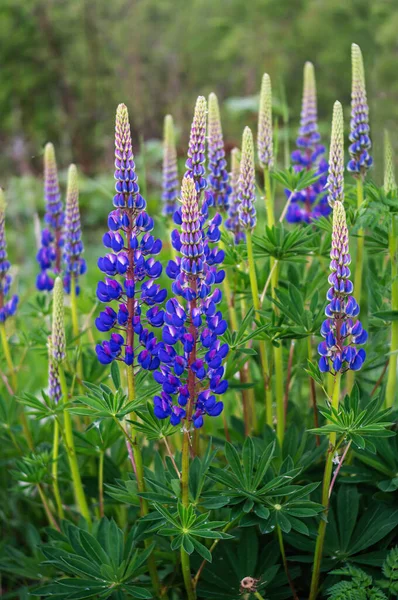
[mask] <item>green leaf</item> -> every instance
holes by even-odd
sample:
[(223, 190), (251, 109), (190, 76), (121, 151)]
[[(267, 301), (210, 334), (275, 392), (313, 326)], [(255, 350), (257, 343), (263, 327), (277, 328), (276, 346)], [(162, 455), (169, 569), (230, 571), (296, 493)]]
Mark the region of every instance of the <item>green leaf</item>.
[(116, 390), (118, 390), (121, 386), (121, 380), (119, 367), (117, 361), (113, 361), (111, 365), (111, 377)]

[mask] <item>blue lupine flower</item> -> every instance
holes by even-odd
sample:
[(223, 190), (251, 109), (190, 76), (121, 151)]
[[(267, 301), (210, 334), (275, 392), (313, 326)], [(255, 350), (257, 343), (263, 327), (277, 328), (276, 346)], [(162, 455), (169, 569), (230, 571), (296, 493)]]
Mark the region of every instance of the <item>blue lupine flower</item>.
[(246, 127), (243, 134), (242, 145), (242, 154), (240, 164), (239, 186), (238, 199), (238, 211), (240, 224), (243, 229), (252, 231), (255, 227), (257, 219), (256, 215), (255, 202), (256, 197), (255, 188), (255, 174), (254, 151), (253, 137), (250, 128)]
[(70, 294), (72, 278), (74, 278), (76, 294), (79, 294), (79, 287), (78, 282), (79, 276), (86, 272), (86, 262), (81, 256), (84, 250), (83, 243), (81, 239), (81, 229), (79, 205), (79, 194), (77, 178), (77, 170), (75, 165), (70, 165), (68, 173), (68, 183), (66, 200), (65, 221), (65, 235), (64, 256), (65, 266), (64, 287), (66, 292)]
[(333, 226), (330, 269), (331, 273), (328, 280), (331, 286), (327, 294), (328, 304), (325, 311), (327, 318), (321, 326), (321, 335), (326, 339), (318, 345), (318, 351), (321, 356), (319, 366), (321, 372), (329, 372), (333, 374), (350, 370), (360, 370), (366, 357), (365, 350), (356, 346), (366, 343), (367, 333), (363, 328), (361, 322), (355, 319), (359, 313), (359, 306), (353, 295), (353, 285), (349, 278), (350, 274), (349, 266), (351, 259), (349, 252), (349, 242), (345, 211), (342, 201), (336, 200), (333, 205)]
[(225, 272), (217, 269), (224, 257), (224, 252), (209, 244), (219, 242), (221, 218), (218, 214), (207, 224), (207, 205), (199, 202), (200, 194), (192, 177), (185, 176), (182, 183), (181, 198), (182, 207), (180, 212), (181, 224), (180, 232), (174, 232), (174, 241), (180, 255), (176, 260), (169, 262), (166, 272), (173, 281), (172, 290), (175, 296), (167, 301), (162, 336), (163, 343), (158, 355), (161, 362), (160, 368), (154, 373), (155, 380), (162, 385), (162, 392), (154, 398), (154, 414), (161, 419), (169, 418), (173, 425), (179, 424), (183, 419), (197, 429), (203, 425), (205, 415), (217, 416), (223, 411), (223, 403), (216, 398), (227, 390), (228, 383), (224, 378), (224, 369), (222, 363), (228, 352), (228, 345), (220, 342), (218, 337), (226, 331), (227, 324), (217, 307), (222, 299), (221, 291), (213, 286), (222, 283)]
[(229, 183), (229, 177), (226, 160), (219, 108), (217, 96), (212, 92), (209, 96), (208, 129), (208, 162), (209, 174), (208, 178), (209, 186), (212, 192), (214, 205), (221, 210), (227, 211), (229, 203), (229, 196), (231, 192), (231, 187)]
[(64, 214), (58, 180), (58, 173), (53, 144), (49, 143), (45, 146), (44, 161), (44, 183), (45, 213), (44, 220), (47, 226), (41, 233), (41, 247), (36, 257), (40, 267), (40, 272), (37, 277), (36, 282), (37, 289), (41, 291), (52, 291), (56, 275), (60, 274), (62, 266), (62, 255)]
[[(317, 124), (317, 106), (316, 87), (313, 63), (307, 62), (304, 69), (304, 84), (301, 117), (301, 123), (297, 140), (297, 149), (291, 155), (295, 171), (299, 172), (305, 169), (314, 169), (316, 174), (320, 176), (317, 181), (308, 188), (294, 193), (287, 211), (286, 218), (288, 222), (309, 222), (322, 216), (326, 216), (330, 214), (331, 209), (324, 194), (328, 167), (327, 161), (323, 157), (326, 148), (320, 144), (320, 137)], [(286, 196), (290, 197), (290, 191), (286, 190)]]
[(352, 43), (352, 81), (350, 134), (349, 137), (351, 144), (349, 147), (349, 151), (351, 159), (347, 165), (347, 169), (356, 176), (364, 176), (369, 168), (372, 166), (373, 160), (368, 151), (371, 147), (369, 120), (369, 109), (367, 99), (365, 81), (365, 75), (362, 54), (359, 46)]
[(19, 299), (17, 295), (13, 295), (8, 299), (9, 294), (12, 281), (12, 278), (9, 272), (11, 265), (7, 255), (7, 250), (5, 230), (5, 216), (6, 204), (3, 191), (0, 187), (0, 322), (5, 322), (7, 318), (14, 315), (17, 309)]
[(163, 215), (173, 215), (176, 207), (179, 185), (178, 175), (177, 154), (175, 142), (175, 135), (172, 115), (166, 115), (164, 122), (163, 156), (163, 190), (162, 194), (163, 208)]
[(153, 333), (146, 326), (161, 327), (164, 321), (164, 312), (157, 306), (164, 302), (167, 294), (155, 281), (162, 272), (161, 264), (152, 257), (161, 251), (161, 241), (152, 237), (153, 219), (145, 212), (146, 202), (139, 192), (132, 149), (130, 128), (126, 106), (122, 104), (117, 108), (115, 136), (115, 166), (116, 192), (113, 202), (115, 209), (109, 214), (108, 221), (109, 231), (103, 236), (103, 242), (109, 253), (98, 260), (98, 267), (108, 276), (97, 284), (97, 297), (103, 303), (118, 302), (118, 307), (106, 306), (96, 320), (97, 329), (102, 332), (107, 332), (117, 328), (118, 332), (112, 332), (109, 340), (104, 341), (96, 347), (97, 357), (102, 364), (108, 364), (115, 360), (123, 361), (126, 365), (131, 366), (136, 358), (139, 365), (146, 369), (155, 369), (161, 364), (157, 354), (159, 345)]

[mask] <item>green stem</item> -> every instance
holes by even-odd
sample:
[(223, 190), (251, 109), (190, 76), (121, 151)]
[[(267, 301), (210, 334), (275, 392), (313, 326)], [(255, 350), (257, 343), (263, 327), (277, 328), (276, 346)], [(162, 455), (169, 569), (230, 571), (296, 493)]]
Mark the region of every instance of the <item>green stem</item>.
[(181, 564), (184, 582), (188, 600), (195, 600), (196, 596), (193, 588), (191, 576), (190, 564), (190, 560), (189, 555), (185, 552), (183, 548), (181, 548)]
[[(398, 325), (398, 320), (394, 320), (391, 325), (391, 343), (389, 361), (386, 395), (386, 408), (393, 407), (396, 394), (397, 377)], [(391, 265), (391, 309), (397, 311), (398, 309), (398, 247), (398, 227), (397, 216), (393, 214), (389, 236), (389, 250)]]
[(294, 600), (298, 600), (298, 598), (292, 579), (291, 579), (288, 567), (285, 550), (282, 532), (278, 524), (276, 527), (276, 531), (280, 550), (284, 568), (285, 572)]
[[(283, 349), (282, 342), (280, 339), (279, 347), (273, 346), (275, 369), (275, 389), (276, 405), (277, 427), (277, 436), (280, 444), (282, 447), (285, 429), (285, 418), (284, 395), (283, 361)], [(277, 265), (271, 278), (272, 297), (275, 298), (276, 294), (275, 291), (278, 285), (279, 273), (279, 265)], [(276, 306), (274, 308), (276, 314), (278, 314), (278, 310)]]
[(271, 185), (270, 174), (269, 169), (265, 167), (264, 171), (265, 193), (265, 202), (267, 214), (267, 225), (272, 228), (275, 224), (274, 204)]
[[(80, 355), (80, 350), (81, 344), (79, 324), (78, 317), (77, 298), (76, 291), (76, 280), (75, 276), (72, 276), (71, 281), (71, 286), (70, 295), (71, 305), (72, 327), (73, 336), (77, 345)], [(81, 385), (83, 378), (83, 367), (82, 358), (79, 354), (77, 365), (77, 373), (79, 380), (79, 384)]]
[[(2, 343), (3, 351), (5, 356), (11, 379), (13, 391), (15, 395), (17, 391), (17, 379), (15, 370), (8, 341), (4, 321), (0, 325), (0, 335)], [(34, 447), (33, 441), (26, 416), (22, 406), (21, 415), (21, 421), (24, 434), (27, 443), (30, 450), (33, 451)]]
[[(317, 596), (322, 558), (324, 542), (327, 524), (327, 518), (329, 502), (329, 490), (331, 479), (333, 464), (333, 459), (336, 443), (336, 432), (331, 432), (329, 436), (329, 447), (326, 459), (323, 481), (322, 494), (322, 503), (325, 509), (320, 521), (316, 543), (310, 593), (309, 600), (315, 600)], [(341, 373), (337, 373), (335, 377), (334, 387), (332, 401), (332, 407), (336, 410), (338, 410), (339, 403), (341, 376)]]
[[(273, 427), (272, 400), (272, 394), (270, 386), (270, 376), (267, 352), (265, 340), (259, 340), (259, 344), (260, 356), (263, 374), (265, 391), (266, 422), (269, 426)], [(260, 304), (258, 286), (254, 260), (251, 232), (247, 230), (246, 234), (247, 248), (249, 274), (254, 309), (257, 313), (260, 309)]]
[[(362, 294), (363, 267), (364, 259), (364, 231), (361, 227), (358, 232), (358, 237), (356, 243), (356, 261), (354, 283), (355, 298), (361, 306)], [(357, 209), (359, 210), (363, 203), (364, 196), (363, 193), (363, 181), (362, 176), (359, 176), (357, 180)], [(349, 370), (347, 376), (347, 392), (350, 393), (354, 383), (355, 377), (355, 371)]]
[(41, 484), (37, 484), (37, 486), (36, 486), (40, 496), (45, 512), (49, 522), (50, 526), (54, 527), (56, 530), (60, 531), (60, 529), (54, 517), (51, 512), (48, 502), (43, 490), (40, 485)]
[(55, 419), (54, 422), (53, 448), (52, 453), (52, 471), (53, 491), (56, 502), (58, 515), (59, 519), (64, 519), (64, 511), (58, 483), (58, 467), (59, 445), (59, 424), (57, 419)]
[[(190, 449), (189, 432), (184, 430), (183, 436), (182, 457), (181, 486), (182, 503), (184, 507), (189, 507), (189, 453)], [(181, 563), (184, 582), (188, 600), (195, 600), (196, 596), (193, 585), (191, 573), (189, 554), (181, 546)]]
[(104, 515), (104, 496), (103, 492), (104, 470), (104, 453), (102, 449), (99, 454), (99, 459), (98, 482), (99, 505), (99, 512), (101, 519)]
[[(91, 525), (91, 518), (81, 479), (75, 448), (73, 435), (72, 422), (70, 414), (68, 410), (63, 410), (64, 424), (64, 434), (65, 446), (68, 457), (75, 497), (81, 514), (86, 520), (90, 527)], [(62, 364), (58, 364), (59, 376), (62, 394), (64, 403), (68, 402), (68, 390), (64, 370)]]

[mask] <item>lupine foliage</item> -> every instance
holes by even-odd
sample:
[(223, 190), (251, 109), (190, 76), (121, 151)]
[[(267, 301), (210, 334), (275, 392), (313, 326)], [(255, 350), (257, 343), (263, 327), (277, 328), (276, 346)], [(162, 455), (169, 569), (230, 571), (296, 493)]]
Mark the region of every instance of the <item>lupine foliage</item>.
[[(62, 600), (145, 598), (208, 600), (327, 598), (392, 599), (397, 593), (398, 468), (396, 427), (398, 338), (398, 207), (393, 140), (386, 133), (384, 182), (370, 181), (372, 164), (364, 65), (359, 47), (353, 44), (351, 125), (345, 129), (343, 117), (351, 109), (338, 101), (330, 109), (331, 128), (320, 143), (314, 66), (306, 62), (300, 129), (290, 168), (282, 168), (287, 152), (279, 137), (279, 112), (267, 73), (261, 80), (256, 153), (251, 128), (244, 128), (241, 150), (231, 145), (223, 107), (214, 93), (196, 100), (190, 133), (169, 113), (164, 121), (163, 159), (153, 173), (124, 103), (116, 111), (114, 168), (115, 192), (111, 194), (111, 163), (100, 187), (81, 175), (78, 189), (76, 166), (69, 167), (66, 189), (51, 143), (44, 150), (45, 213), (37, 257), (39, 272), (36, 281), (16, 250), (13, 219), (6, 220), (4, 193), (0, 193), (0, 426), (2, 468), (0, 491), (4, 537), (0, 553), (4, 598), (46, 597)], [(88, 230), (87, 194), (93, 194), (106, 231)], [(92, 250), (93, 239), (106, 250)]]

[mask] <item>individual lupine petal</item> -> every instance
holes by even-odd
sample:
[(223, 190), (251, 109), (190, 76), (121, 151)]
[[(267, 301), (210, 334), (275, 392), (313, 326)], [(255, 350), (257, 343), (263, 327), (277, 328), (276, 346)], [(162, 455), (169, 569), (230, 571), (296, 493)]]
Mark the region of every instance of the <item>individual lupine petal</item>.
[(255, 193), (255, 173), (254, 152), (253, 137), (250, 128), (246, 127), (243, 134), (242, 145), (242, 154), (240, 163), (239, 190), (238, 196), (239, 202), (238, 210), (240, 223), (243, 229), (250, 231), (254, 229), (256, 222), (256, 212), (254, 204), (256, 198)]
[(367, 171), (372, 165), (373, 160), (369, 153), (371, 146), (369, 122), (369, 110), (367, 100), (365, 80), (365, 74), (362, 55), (360, 48), (357, 44), (352, 44), (351, 50), (352, 68), (351, 116), (350, 128), (351, 132), (349, 137), (351, 144), (349, 148), (351, 159), (346, 168), (356, 177), (364, 177)]
[(272, 94), (271, 81), (269, 75), (265, 73), (263, 76), (260, 95), (260, 103), (258, 119), (257, 148), (259, 163), (264, 168), (271, 169), (273, 166), (273, 138), (272, 115)]
[(60, 363), (66, 358), (66, 342), (65, 337), (64, 314), (64, 296), (62, 280), (58, 277), (57, 277), (54, 284), (53, 295), (52, 329), (52, 338), (51, 343), (53, 351), (53, 357), (56, 362)]
[(7, 255), (7, 248), (5, 230), (5, 218), (6, 204), (3, 190), (0, 187), (0, 322), (5, 322), (7, 318), (15, 314), (19, 299), (17, 295), (13, 295), (8, 301), (7, 299), (12, 281), (9, 271), (11, 265)]
[(49, 396), (53, 401), (57, 403), (61, 400), (62, 396), (61, 386), (59, 376), (59, 372), (58, 363), (54, 359), (54, 353), (52, 343), (52, 338), (50, 335), (48, 338), (48, 392)]
[(229, 196), (231, 192), (231, 188), (229, 182), (229, 175), (227, 169), (227, 163), (225, 157), (224, 143), (223, 138), (218, 100), (216, 94), (212, 93), (209, 95), (208, 128), (208, 141), (209, 175), (208, 179), (212, 193), (214, 205), (226, 211), (229, 203)]
[(175, 135), (173, 119), (171, 115), (166, 115), (164, 121), (163, 154), (163, 190), (162, 194), (163, 208), (163, 215), (173, 215), (175, 211), (178, 194), (179, 182), (178, 177), (177, 154), (175, 140)]
[[(320, 144), (320, 135), (318, 131), (317, 116), (317, 103), (315, 73), (312, 63), (306, 62), (304, 68), (304, 80), (302, 106), (299, 133), (296, 143), (298, 148), (291, 155), (294, 165), (295, 172), (314, 169), (318, 179), (310, 187), (293, 194), (287, 212), (286, 218), (288, 222), (309, 222), (322, 216), (328, 216), (331, 210), (324, 193), (326, 182), (328, 166), (326, 161), (323, 157), (325, 150), (324, 146)], [(291, 195), (290, 191), (286, 190), (287, 198)]]
[(337, 201), (344, 202), (344, 128), (343, 111), (341, 103), (336, 101), (334, 105), (333, 114), (331, 140), (329, 156), (329, 169), (327, 185), (328, 191), (328, 201), (331, 206)]
[(196, 102), (193, 120), (191, 127), (188, 149), (188, 158), (186, 162), (186, 170), (185, 177), (192, 177), (195, 182), (196, 188), (199, 193), (207, 187), (207, 182), (205, 176), (205, 152), (206, 130), (206, 117), (207, 107), (205, 97), (199, 96)]
[(384, 136), (384, 191), (386, 194), (393, 193), (397, 191), (397, 186), (395, 178), (394, 166), (393, 153), (390, 138), (388, 133), (385, 129)]
[(72, 164), (69, 168), (68, 173), (68, 178), (66, 202), (65, 215), (65, 237), (64, 252), (65, 270), (64, 285), (67, 293), (71, 293), (72, 279), (74, 279), (76, 294), (79, 293), (78, 277), (86, 272), (86, 263), (82, 256), (84, 248), (81, 238), (81, 228), (79, 204), (79, 193), (76, 166)]
[(241, 154), (239, 148), (234, 148), (231, 152), (231, 171), (230, 175), (231, 187), (231, 193), (229, 198), (228, 217), (225, 222), (225, 227), (234, 234), (235, 243), (237, 244), (245, 239), (245, 235), (239, 219), (239, 185), (240, 163)]

